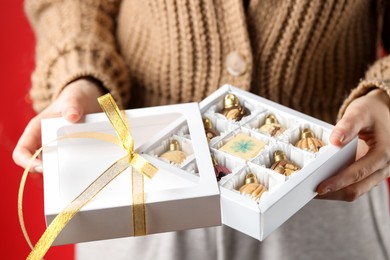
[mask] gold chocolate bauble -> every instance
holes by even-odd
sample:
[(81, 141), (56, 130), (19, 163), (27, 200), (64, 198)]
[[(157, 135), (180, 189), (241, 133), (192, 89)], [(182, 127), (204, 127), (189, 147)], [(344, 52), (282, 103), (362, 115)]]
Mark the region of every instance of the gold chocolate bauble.
[(240, 187), (239, 191), (241, 194), (253, 196), (254, 198), (259, 199), (266, 190), (267, 192), (267, 188), (263, 185), (258, 182), (256, 175), (252, 173), (248, 173), (245, 178), (245, 180), (244, 185)]
[(211, 139), (217, 136), (219, 136), (219, 132), (215, 129), (214, 128), (210, 119), (206, 117), (204, 117), (203, 120), (204, 127), (206, 135), (206, 136), (209, 143)]
[(245, 107), (241, 106), (239, 99), (233, 94), (230, 93), (225, 96), (224, 101), (224, 107), (221, 112), (226, 118), (231, 120), (238, 121), (242, 119), (245, 116), (249, 115), (249, 112)]
[(324, 146), (324, 144), (321, 140), (316, 138), (314, 134), (309, 128), (304, 128), (301, 134), (301, 138), (295, 145), (295, 146), (304, 150), (308, 150), (312, 152), (318, 152), (320, 148)]
[(166, 152), (160, 155), (160, 157), (165, 159), (171, 162), (178, 164), (180, 164), (186, 159), (187, 155), (182, 151), (181, 151), (179, 142), (176, 140), (171, 140), (170, 144), (169, 151)]
[(289, 176), (296, 171), (301, 169), (298, 165), (293, 162), (289, 160), (288, 161), (286, 154), (282, 151), (278, 150), (274, 152), (274, 163), (271, 167), (271, 169), (275, 170), (277, 172), (286, 176)]
[(259, 129), (260, 132), (269, 134), (271, 136), (280, 136), (285, 130), (285, 128), (281, 125), (277, 119), (273, 114), (270, 114), (266, 117), (264, 125), (262, 125)]

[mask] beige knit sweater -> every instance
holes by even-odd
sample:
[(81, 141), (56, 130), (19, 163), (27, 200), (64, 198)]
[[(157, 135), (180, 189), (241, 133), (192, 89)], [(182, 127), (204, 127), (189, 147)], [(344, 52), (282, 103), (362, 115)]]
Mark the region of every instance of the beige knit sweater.
[[(357, 86), (366, 73), (366, 81), (360, 83), (361, 87), (350, 99), (364, 93), (365, 87), (376, 86), (389, 89), (384, 81), (390, 80), (390, 57), (378, 61), (367, 71), (376, 58), (376, 52), (381, 28), (385, 37), (390, 32), (389, 23), (390, 5), (379, 1), (367, 0), (249, 0), (126, 0), (122, 1), (84, 0), (26, 0), (25, 9), (37, 36), (36, 69), (33, 74), (31, 94), (36, 111), (40, 111), (52, 101), (68, 83), (80, 77), (89, 76), (99, 80), (123, 107), (148, 106), (180, 102), (199, 101), (223, 84), (229, 83), (290, 107), (329, 121), (334, 121), (340, 106), (351, 90)], [(384, 37), (384, 47), (390, 47), (390, 41)]]

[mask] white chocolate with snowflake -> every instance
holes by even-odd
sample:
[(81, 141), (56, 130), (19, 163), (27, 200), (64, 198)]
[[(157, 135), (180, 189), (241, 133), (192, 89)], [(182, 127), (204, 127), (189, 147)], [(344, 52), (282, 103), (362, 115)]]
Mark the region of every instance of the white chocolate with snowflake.
[(230, 154), (236, 157), (246, 160), (256, 157), (257, 154), (264, 148), (265, 144), (259, 140), (257, 139), (242, 133), (239, 133), (225, 144), (219, 150)]

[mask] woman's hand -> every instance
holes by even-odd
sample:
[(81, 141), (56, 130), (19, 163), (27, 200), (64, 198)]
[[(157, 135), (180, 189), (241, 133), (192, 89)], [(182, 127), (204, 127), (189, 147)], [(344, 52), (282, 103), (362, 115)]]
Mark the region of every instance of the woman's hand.
[(384, 91), (378, 89), (370, 92), (366, 95), (354, 100), (348, 107), (344, 115), (334, 128), (330, 137), (331, 144), (341, 146), (347, 143), (357, 136), (359, 137), (356, 160), (353, 164), (332, 177), (322, 182), (317, 188), (318, 196), (316, 198), (349, 201), (354, 201), (390, 176), (390, 99)]
[[(84, 114), (102, 111), (96, 99), (104, 93), (94, 80), (84, 79), (80, 79), (71, 83), (64, 89), (56, 100), (29, 122), (19, 140), (13, 152), (13, 159), (16, 164), (24, 168), (26, 167), (30, 159), (37, 149), (41, 148), (41, 119), (64, 116), (69, 122), (78, 122)], [(42, 172), (42, 160), (36, 159), (29, 172)]]

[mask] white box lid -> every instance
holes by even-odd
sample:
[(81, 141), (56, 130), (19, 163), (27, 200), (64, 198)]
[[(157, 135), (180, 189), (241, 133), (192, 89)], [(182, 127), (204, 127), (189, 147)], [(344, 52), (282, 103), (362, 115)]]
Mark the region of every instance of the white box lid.
[[(160, 169), (152, 180), (145, 179), (145, 193), (148, 233), (153, 233), (219, 225), (221, 221), (218, 186), (212, 168), (212, 164), (199, 110), (196, 103), (176, 105), (130, 110), (125, 111), (130, 125), (131, 133), (135, 141), (136, 151)], [(69, 139), (50, 143), (44, 150), (43, 155), (45, 215), (48, 223), (74, 198), (81, 192), (108, 167), (127, 153), (122, 148), (113, 144), (90, 139)], [(132, 197), (131, 192), (131, 170), (126, 170), (101, 191), (92, 201), (81, 210), (61, 233), (54, 244), (72, 243), (128, 236), (132, 235), (131, 212)], [(47, 143), (59, 137), (77, 132), (102, 132), (116, 135), (104, 113), (86, 115), (82, 123), (72, 124), (61, 118), (42, 120), (42, 144)], [(163, 161), (156, 156), (143, 153), (146, 148), (151, 149), (167, 139), (182, 126), (188, 127), (189, 136), (183, 137), (193, 154), (193, 160), (186, 163), (186, 167), (192, 168), (192, 173)], [(117, 219), (112, 221), (113, 215)]]

